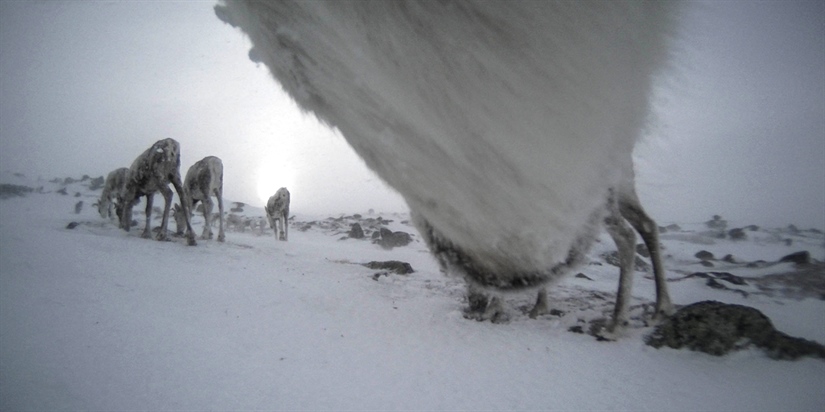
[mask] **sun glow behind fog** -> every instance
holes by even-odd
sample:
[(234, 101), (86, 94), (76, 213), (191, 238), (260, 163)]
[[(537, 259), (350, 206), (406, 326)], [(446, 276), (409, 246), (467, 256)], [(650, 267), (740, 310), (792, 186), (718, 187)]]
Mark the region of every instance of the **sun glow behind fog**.
[(292, 192), (295, 190), (296, 174), (296, 169), (283, 160), (272, 158), (264, 160), (258, 168), (257, 183), (257, 193), (262, 205), (265, 205), (269, 198), (281, 187), (285, 187)]

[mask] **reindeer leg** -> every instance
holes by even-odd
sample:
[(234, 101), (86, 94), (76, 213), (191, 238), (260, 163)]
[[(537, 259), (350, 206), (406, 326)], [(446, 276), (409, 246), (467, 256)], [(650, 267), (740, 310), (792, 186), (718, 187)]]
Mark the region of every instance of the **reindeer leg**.
[(283, 231), (284, 232), (283, 239), (284, 241), (288, 241), (288, 233), (289, 221), (288, 223), (289, 217), (289, 209), (288, 207), (284, 210)]
[(219, 227), (218, 242), (225, 242), (224, 221), (224, 211), (222, 195), (222, 177), (221, 179), (221, 185), (215, 190), (215, 194), (217, 198), (219, 211)]
[(472, 283), (468, 283), (468, 290), (467, 294), (468, 302), (468, 306), (464, 311), (464, 317), (468, 319), (473, 319), (479, 321), (484, 321), (488, 320), (495, 324), (509, 322), (509, 317), (504, 309), (499, 297), (495, 296), (490, 297), (487, 293)]
[(640, 234), (649, 252), (654, 275), (656, 290), (656, 300), (655, 309), (653, 317), (653, 321), (660, 321), (673, 314), (673, 306), (670, 298), (666, 281), (665, 271), (662, 262), (660, 246), (658, 236), (658, 227), (654, 220), (647, 215), (643, 209), (635, 192), (629, 193), (621, 194), (619, 198), (619, 209), (622, 215)]
[[(145, 208), (146, 223), (144, 231), (140, 237), (147, 238), (151, 238), (151, 215), (152, 209), (154, 192), (146, 195), (146, 210)], [(127, 225), (131, 223), (127, 222)]]
[[(190, 246), (195, 246), (197, 244), (190, 220), (191, 214), (191, 208), (188, 201), (181, 201), (184, 213), (187, 230), (186, 235), (188, 242), (186, 243)], [(176, 172), (169, 177), (171, 182), (181, 199), (185, 199), (185, 193), (182, 187), (182, 183), (179, 174)]]
[(166, 185), (160, 189), (162, 195), (163, 195), (165, 202), (161, 225), (160, 230), (156, 238), (157, 240), (161, 241), (168, 240), (167, 230), (168, 226), (168, 220), (170, 212), (173, 193)]
[(529, 317), (533, 319), (537, 318), (538, 316), (543, 315), (548, 313), (547, 300), (547, 292), (545, 287), (543, 287), (538, 290), (536, 303), (529, 313)]
[(612, 191), (608, 202), (608, 215), (604, 220), (608, 232), (616, 244), (618, 251), (620, 266), (620, 278), (613, 318), (608, 327), (607, 333), (614, 334), (627, 325), (627, 314), (629, 302), (631, 295), (635, 255), (635, 234), (633, 230), (621, 215), (615, 195)]
[(212, 221), (211, 212), (213, 208), (213, 204), (208, 190), (204, 192), (206, 195), (202, 202), (203, 206), (203, 213), (205, 221), (204, 228), (201, 238), (204, 239), (213, 239), (213, 234), (211, 228)]

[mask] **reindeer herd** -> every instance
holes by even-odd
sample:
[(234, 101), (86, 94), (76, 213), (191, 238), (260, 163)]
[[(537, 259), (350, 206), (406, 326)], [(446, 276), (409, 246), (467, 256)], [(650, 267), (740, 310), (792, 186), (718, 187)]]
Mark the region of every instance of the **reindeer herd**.
[[(188, 245), (193, 246), (197, 244), (191, 224), (194, 209), (198, 202), (202, 203), (203, 216), (205, 221), (201, 239), (210, 239), (214, 237), (212, 230), (213, 220), (217, 218), (219, 225), (217, 241), (225, 242), (225, 225), (223, 195), (223, 163), (218, 157), (208, 156), (189, 167), (183, 182), (180, 173), (180, 145), (175, 139), (167, 138), (156, 142), (134, 160), (130, 168), (118, 168), (108, 174), (97, 206), (102, 219), (118, 219), (119, 227), (128, 232), (132, 226), (132, 208), (145, 196), (145, 222), (142, 238), (151, 238), (151, 220), (154, 193), (160, 192), (165, 199), (161, 225), (156, 236), (156, 240), (168, 240), (168, 221), (171, 213), (177, 224), (177, 234), (186, 237)], [(266, 206), (267, 217), (277, 239), (287, 241), (290, 194), (286, 188), (281, 188), (269, 200)], [(181, 202), (172, 208), (173, 193), (170, 184), (174, 187)], [(217, 199), (219, 213), (213, 214), (212, 195)]]

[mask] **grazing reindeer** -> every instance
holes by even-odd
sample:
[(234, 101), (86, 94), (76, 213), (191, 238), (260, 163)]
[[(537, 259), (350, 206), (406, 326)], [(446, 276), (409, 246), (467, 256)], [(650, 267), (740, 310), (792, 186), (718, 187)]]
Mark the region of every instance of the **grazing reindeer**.
[(288, 241), (288, 224), (290, 200), (290, 193), (286, 188), (282, 187), (276, 191), (275, 195), (270, 197), (265, 208), (270, 227), (274, 229), (276, 238), (283, 241)]
[[(165, 203), (160, 230), (157, 236), (157, 240), (166, 240), (168, 220), (174, 192), (167, 186), (171, 183), (175, 188), (180, 198), (185, 198), (179, 171), (180, 161), (179, 144), (175, 139), (167, 138), (157, 142), (135, 159), (130, 169), (130, 177), (125, 187), (122, 198), (124, 208), (121, 219), (121, 224), (125, 230), (129, 231), (131, 224), (132, 209), (142, 195), (146, 197), (146, 224), (142, 237), (147, 238), (151, 237), (151, 217), (154, 192), (160, 191), (164, 197)], [(184, 213), (187, 230), (186, 234), (189, 245), (196, 245), (195, 237), (190, 223), (188, 207), (184, 204)]]
[[(618, 232), (621, 243), (633, 238), (620, 228), (635, 209), (626, 198), (633, 186), (632, 151), (647, 122), (654, 79), (667, 64), (669, 40), (680, 5), (670, 1), (445, 1), (324, 2), (290, 1), (266, 2), (247, 0), (216, 6), (216, 16), (248, 33), (256, 55), (303, 110), (312, 112), (323, 122), (338, 129), (367, 165), (404, 197), (432, 251), (471, 285), (490, 290), (509, 290), (540, 287), (570, 271), (592, 244), (605, 215), (611, 216), (608, 227)], [(621, 315), (627, 296), (620, 292), (612, 330), (624, 324)], [(661, 295), (657, 297), (661, 311), (669, 312), (667, 300)], [(620, 290), (629, 290), (627, 277), (620, 278)]]
[[(120, 220), (122, 209), (121, 195), (124, 190), (129, 177), (129, 173), (130, 169), (123, 167), (115, 170), (109, 173), (106, 178), (100, 199), (96, 204), (100, 215), (103, 219), (116, 217)], [(115, 208), (116, 216), (112, 214), (113, 205)]]
[[(213, 239), (212, 227), (213, 219), (212, 209), (213, 203), (211, 199), (213, 195), (217, 198), (219, 211), (219, 228), (218, 241), (225, 242), (224, 223), (224, 211), (222, 194), (223, 186), (223, 168), (222, 161), (216, 156), (207, 156), (190, 167), (187, 172), (184, 182), (184, 199), (181, 203), (186, 202), (186, 208), (191, 212), (199, 200), (204, 204), (202, 208), (205, 221), (202, 239)], [(185, 222), (183, 218), (183, 208), (176, 206), (174, 216), (180, 233)]]

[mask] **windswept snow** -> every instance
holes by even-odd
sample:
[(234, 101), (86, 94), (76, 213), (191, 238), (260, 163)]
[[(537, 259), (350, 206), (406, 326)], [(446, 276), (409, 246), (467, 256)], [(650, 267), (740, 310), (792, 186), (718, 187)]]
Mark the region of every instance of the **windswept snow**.
[[(534, 298), (529, 294), (505, 296), (513, 319), (503, 326), (463, 319), (464, 288), (461, 280), (443, 276), (405, 216), (382, 214), (390, 229), (414, 233), (411, 245), (387, 250), (366, 240), (344, 239), (346, 232), (316, 225), (302, 232), (299, 223), (327, 218), (296, 214), (288, 242), (276, 241), (271, 231), (226, 232), (226, 243), (203, 241), (189, 248), (181, 238), (162, 243), (119, 230), (113, 221), (102, 220), (91, 205), (98, 195), (83, 183), (68, 184), (65, 196), (56, 192), (63, 184), (28, 180), (3, 173), (1, 181), (42, 189), (0, 200), (0, 410), (403, 410), (821, 410), (825, 404), (825, 364), (822, 360), (776, 361), (753, 349), (723, 357), (645, 346), (642, 337), (651, 331), (639, 318), (617, 342), (600, 342), (588, 334), (571, 333), (568, 328), (610, 313), (619, 273), (599, 256), (616, 248), (605, 233), (591, 253), (592, 264), (579, 270), (592, 280), (570, 276), (550, 290), (550, 308), (564, 311), (564, 316), (548, 315), (532, 321), (522, 311)], [(752, 269), (716, 261), (716, 268), (703, 268), (693, 255), (703, 248), (720, 257), (730, 253), (744, 261), (773, 261), (794, 251), (808, 250), (815, 259), (823, 260), (823, 235), (809, 232), (794, 236), (762, 229), (740, 242), (707, 237), (701, 224), (662, 236), (672, 296), (678, 305), (709, 299), (752, 306), (768, 315), (780, 331), (825, 343), (825, 301), (761, 290), (752, 284), (739, 288), (749, 294), (708, 288), (702, 279), (683, 277), (695, 271), (727, 271), (748, 279), (794, 270), (792, 263)], [(358, 264), (376, 260), (409, 261), (416, 273), (374, 277), (375, 271)], [(637, 272), (633, 292), (636, 317), (654, 298), (653, 279)], [(263, 207), (245, 206), (245, 215), (264, 217)], [(204, 221), (197, 214), (193, 221), (197, 232)], [(86, 203), (80, 214), (74, 214), (77, 201)], [(703, 245), (689, 239), (707, 239)]]

